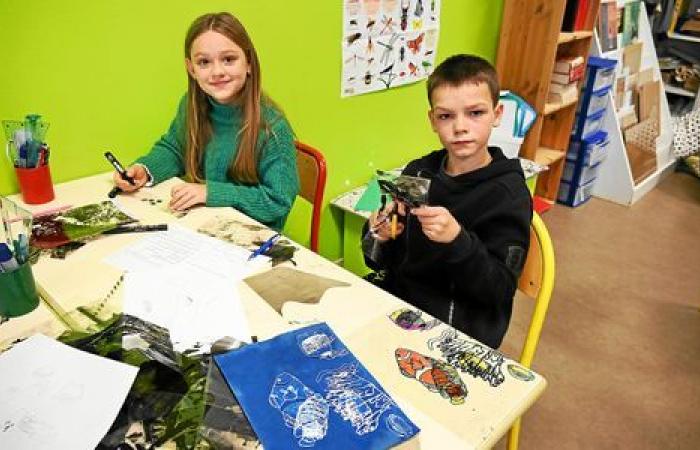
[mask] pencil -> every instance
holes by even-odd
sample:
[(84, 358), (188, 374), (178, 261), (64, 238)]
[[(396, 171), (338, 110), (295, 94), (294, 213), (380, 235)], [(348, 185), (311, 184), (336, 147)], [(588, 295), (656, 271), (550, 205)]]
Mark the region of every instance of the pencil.
[(398, 218), (396, 213), (394, 213), (393, 215), (392, 213), (391, 224), (391, 238), (394, 239), (396, 238), (397, 226), (397, 220)]

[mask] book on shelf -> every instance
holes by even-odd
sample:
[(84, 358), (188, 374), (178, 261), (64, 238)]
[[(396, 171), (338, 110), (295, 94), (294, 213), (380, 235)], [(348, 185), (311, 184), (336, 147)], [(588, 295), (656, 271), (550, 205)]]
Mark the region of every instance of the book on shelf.
[(578, 0), (576, 14), (574, 24), (574, 30), (577, 31), (586, 30), (586, 18), (588, 11), (590, 7), (590, 0)]
[(618, 28), (617, 19), (617, 4), (615, 0), (608, 1), (602, 2), (601, 1), (598, 19), (598, 31), (602, 52), (607, 52), (617, 49), (617, 32)]
[(554, 92), (551, 88), (555, 86), (555, 84), (550, 84), (550, 90), (548, 94), (547, 103), (559, 103), (563, 104), (573, 102), (577, 100), (578, 96), (578, 88), (575, 82), (561, 89), (559, 89), (558, 92)]
[(622, 17), (622, 38), (621, 43), (623, 47), (634, 41), (638, 36), (638, 31), (639, 15), (641, 4), (641, 0), (636, 0), (626, 4), (624, 7), (624, 13)]
[(549, 88), (549, 93), (562, 93), (572, 88), (573, 87), (574, 89), (578, 89), (578, 84), (575, 82), (570, 82), (572, 83), (564, 84), (554, 83), (550, 83)]
[(585, 72), (584, 60), (584, 56), (577, 56), (573, 57), (564, 57), (556, 60), (553, 71), (554, 73), (559, 74), (567, 75), (570, 82), (582, 79)]
[(566, 3), (563, 21), (562, 26), (562, 31), (567, 32), (572, 32), (576, 30), (575, 25), (576, 18), (578, 10), (580, 0), (567, 0)]
[(563, 85), (567, 85), (578, 80), (582, 78), (582, 75), (577, 73), (561, 73), (553, 72), (551, 78), (550, 82)]

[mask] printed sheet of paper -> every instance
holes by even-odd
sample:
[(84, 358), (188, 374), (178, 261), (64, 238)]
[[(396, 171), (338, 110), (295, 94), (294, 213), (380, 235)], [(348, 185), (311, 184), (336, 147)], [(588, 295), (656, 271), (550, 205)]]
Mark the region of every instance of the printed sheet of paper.
[(440, 0), (343, 0), (343, 27), (341, 96), (346, 97), (390, 88), (415, 82), (426, 78), (433, 71), (439, 34)]
[(250, 330), (235, 282), (231, 277), (227, 278), (194, 266), (174, 265), (160, 269), (131, 271), (125, 274), (123, 307), (124, 312), (168, 329), (175, 350), (180, 351), (195, 349), (208, 352), (213, 342), (225, 336), (229, 336), (245, 342), (250, 342)]
[(113, 422), (135, 378), (138, 368), (77, 350), (42, 335), (35, 335), (0, 355), (0, 400), (0, 448), (41, 450), (58, 449), (92, 449), (98, 444)]
[(239, 280), (250, 274), (269, 260), (264, 256), (255, 257), (252, 261), (247, 261), (250, 251), (177, 225), (171, 225), (167, 231), (161, 232), (154, 232), (132, 245), (128, 246), (105, 258), (105, 262), (126, 271), (151, 270), (165, 266), (178, 264), (193, 269), (201, 269), (228, 279)]

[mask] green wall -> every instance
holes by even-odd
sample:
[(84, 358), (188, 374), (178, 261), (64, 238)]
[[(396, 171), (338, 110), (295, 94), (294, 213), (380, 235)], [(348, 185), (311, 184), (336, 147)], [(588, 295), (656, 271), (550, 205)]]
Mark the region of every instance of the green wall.
[[(330, 171), (326, 189), (326, 202), (341, 193), (368, 180), (375, 168), (393, 168), (440, 145), (428, 126), (424, 83), (346, 99), (340, 99), (340, 78), (342, 1), (236, 0), (223, 1), (91, 0), (54, 1), (0, 0), (0, 40), (3, 52), (0, 74), (0, 119), (20, 119), (29, 112), (41, 113), (51, 125), (46, 138), (52, 149), (51, 170), (56, 183), (110, 170), (101, 153), (111, 148), (125, 164), (146, 151), (168, 126), (186, 86), (182, 46), (186, 29), (193, 18), (205, 12), (228, 10), (237, 15), (246, 26), (257, 47), (263, 70), (263, 87), (284, 108), (299, 139), (324, 151)], [(453, 53), (469, 52), (495, 60), (503, 0), (442, 0), (442, 9), (438, 61)], [(320, 251), (332, 260), (341, 256), (342, 215), (325, 206)], [(307, 242), (308, 206), (296, 204), (285, 231), (303, 244)], [(11, 166), (4, 156), (0, 160), (0, 194), (16, 193), (18, 188)]]

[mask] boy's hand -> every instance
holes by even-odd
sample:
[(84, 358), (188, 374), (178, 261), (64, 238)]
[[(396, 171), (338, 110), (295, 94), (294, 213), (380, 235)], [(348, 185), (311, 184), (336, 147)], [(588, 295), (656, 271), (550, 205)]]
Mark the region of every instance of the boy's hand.
[(183, 183), (173, 187), (171, 191), (171, 199), (168, 206), (173, 210), (178, 211), (183, 211), (189, 208), (197, 205), (206, 203), (207, 193), (207, 189), (206, 184), (192, 183)]
[(406, 216), (406, 209), (403, 203), (398, 203), (390, 202), (385, 209), (378, 213), (374, 213), (369, 217), (369, 222), (370, 231), (377, 241), (385, 242), (390, 239), (395, 238), (403, 232), (404, 228), (404, 224), (401, 222), (397, 222), (395, 233), (392, 237), (392, 216), (395, 212), (402, 216)]
[(133, 178), (135, 184), (132, 185), (121, 177), (121, 175), (117, 172), (113, 172), (113, 178), (115, 185), (125, 192), (132, 192), (137, 190), (144, 186), (148, 181), (148, 175), (144, 167), (140, 165), (135, 165), (126, 169), (127, 175)]
[(448, 210), (444, 207), (432, 206), (422, 206), (420, 207), (411, 209), (411, 213), (417, 217), (421, 224), (423, 233), (432, 241), (442, 243), (450, 243), (458, 236), (461, 230), (461, 226)]

